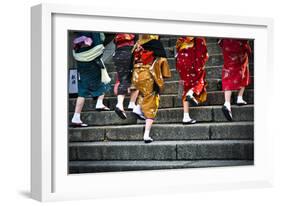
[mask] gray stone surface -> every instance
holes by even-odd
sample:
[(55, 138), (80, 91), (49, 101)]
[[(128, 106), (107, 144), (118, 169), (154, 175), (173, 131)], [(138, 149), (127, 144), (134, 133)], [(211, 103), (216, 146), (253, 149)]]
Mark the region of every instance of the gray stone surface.
[[(254, 119), (254, 109), (253, 105), (248, 105), (244, 106), (232, 106), (232, 109), (233, 121), (253, 121)], [(213, 121), (221, 122), (222, 121), (227, 121), (227, 120), (224, 115), (221, 109), (221, 107), (214, 107), (214, 112)]]
[[(181, 108), (177, 108), (173, 109), (160, 109), (158, 112), (155, 122), (160, 123), (171, 123), (182, 122), (182, 118), (183, 118), (182, 114), (183, 112)], [(212, 120), (212, 107), (202, 107), (198, 108), (196, 107), (192, 107), (194, 108), (190, 108), (190, 115), (199, 122), (207, 122)]]
[[(150, 144), (146, 144), (141, 141), (135, 142), (108, 142), (86, 143), (70, 143), (70, 148), (75, 148), (77, 151), (77, 160), (172, 160), (176, 159), (176, 144), (168, 142), (155, 142)], [(73, 157), (70, 154), (70, 160), (76, 160), (71, 158)]]
[(126, 125), (122, 126), (118, 126), (110, 127), (110, 129), (106, 129), (106, 140), (113, 141), (118, 141), (123, 140), (127, 141), (138, 140), (142, 140), (143, 137), (144, 125)]
[(218, 141), (212, 140), (214, 141), (194, 141), (186, 142), (177, 145), (177, 158), (183, 160), (218, 160), (216, 159), (225, 160), (253, 160), (253, 142), (248, 140), (240, 140), (230, 141), (216, 140)]
[(143, 143), (143, 141), (134, 141), (126, 142), (128, 141), (116, 142), (102, 142), (80, 143), (70, 143), (70, 153), (75, 151), (76, 155), (69, 155), (70, 160), (177, 160), (249, 160), (253, 160), (253, 141), (247, 140), (192, 140), (190, 141), (158, 141), (148, 144)]
[[(228, 140), (237, 139), (245, 139), (252, 140), (254, 135), (253, 126), (253, 122), (231, 122), (217, 123), (198, 123), (193, 125), (173, 124), (154, 124), (151, 130), (151, 136), (154, 140), (158, 141), (167, 140), (193, 140), (224, 139)], [(121, 126), (97, 126), (85, 128), (70, 128), (69, 133), (69, 141), (74, 142), (81, 141), (79, 142), (96, 141), (133, 141), (137, 140), (141, 141), (143, 137), (144, 125), (123, 125)]]
[(248, 160), (209, 160), (187, 161), (140, 161), (120, 161), (70, 161), (69, 166), (70, 164), (70, 174), (83, 173), (109, 172), (126, 171), (150, 170), (158, 170), (176, 169), (193, 168), (216, 167), (237, 166), (253, 166), (255, 162)]
[(209, 139), (209, 125), (207, 124), (184, 125), (180, 124), (169, 124), (167, 125), (154, 125), (154, 126), (151, 131), (151, 136), (152, 138), (158, 141), (165, 140), (205, 140)]
[(222, 139), (226, 140), (231, 139), (245, 139), (245, 140), (254, 138), (254, 126), (253, 122), (236, 122), (234, 123), (224, 123), (218, 124), (218, 123), (210, 125), (210, 139), (214, 139), (212, 140), (218, 139)]
[[(122, 120), (118, 117), (114, 111), (106, 111), (104, 112), (92, 111), (90, 112), (82, 112), (81, 114), (81, 118), (83, 122), (87, 122), (90, 125), (97, 125), (101, 126), (106, 125), (118, 125), (131, 124), (135, 124), (137, 123), (137, 119), (135, 117), (131, 112), (127, 112), (127, 118), (126, 120)], [(69, 121), (71, 120), (73, 113), (70, 113), (69, 116)]]
[(104, 127), (94, 127), (88, 128), (88, 127), (86, 128), (70, 128), (68, 133), (69, 141), (73, 142), (88, 141), (103, 141), (105, 140), (105, 136), (106, 130)]
[[(95, 111), (91, 111), (89, 112), (84, 112), (81, 114), (82, 120), (90, 125), (101, 125), (99, 126), (108, 125), (121, 125), (141, 123), (144, 121), (137, 121), (136, 117), (130, 112), (126, 112), (128, 118), (126, 120), (122, 120), (116, 115), (114, 111), (99, 112)], [(212, 121), (223, 122), (221, 121), (227, 122), (226, 118), (225, 118), (223, 112), (222, 114), (221, 106), (202, 106), (198, 107), (190, 107), (190, 116), (195, 119), (199, 122), (208, 122)], [(157, 115), (155, 122), (158, 123), (182, 123), (182, 114), (183, 112), (181, 108), (166, 108), (164, 109), (159, 109)], [(253, 109), (253, 105), (248, 105), (244, 106), (232, 106), (233, 117), (234, 121), (253, 121), (254, 117)], [(73, 114), (73, 113), (69, 113), (69, 122)]]

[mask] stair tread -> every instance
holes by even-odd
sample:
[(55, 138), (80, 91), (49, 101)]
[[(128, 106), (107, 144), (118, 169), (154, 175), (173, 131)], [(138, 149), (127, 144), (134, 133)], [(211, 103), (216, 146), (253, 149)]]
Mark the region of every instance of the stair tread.
[(70, 173), (78, 173), (101, 172), (105, 172), (128, 171), (147, 170), (174, 169), (197, 168), (214, 167), (237, 166), (249, 166), (254, 165), (254, 161), (250, 160), (191, 160), (172, 160), (168, 161), (146, 160), (147, 161), (139, 160), (125, 160), (121, 161), (117, 160), (109, 160), (105, 161), (69, 161)]
[[(221, 109), (222, 105), (208, 105), (206, 106), (190, 106), (190, 109)], [(243, 109), (249, 108), (253, 108), (255, 106), (252, 104), (248, 104), (243, 106), (232, 105), (231, 108), (234, 109), (234, 108), (237, 109), (242, 108), (240, 109), (244, 108)], [(158, 109), (158, 111), (175, 111), (182, 110), (182, 108), (162, 108)], [(80, 112), (83, 114), (84, 113), (111, 113), (115, 111), (85, 111), (83, 112), (84, 111)], [(71, 113), (73, 113), (72, 111)]]
[[(252, 121), (242, 121), (240, 122), (202, 122), (191, 125), (184, 125), (180, 123), (168, 123), (158, 124), (157, 122), (153, 124), (154, 129), (155, 128), (162, 127), (193, 127), (212, 126), (223, 126), (221, 127), (232, 125), (237, 125), (235, 126), (242, 125), (254, 125), (254, 122)], [(114, 125), (96, 126), (90, 126), (82, 128), (72, 127), (68, 129), (73, 130), (82, 130), (101, 129), (112, 129), (110, 128), (118, 129), (118, 128), (122, 129), (131, 128), (136, 128), (134, 127), (141, 128), (145, 126), (143, 125), (137, 124), (134, 124), (130, 125)]]
[(200, 166), (215, 165), (219, 166), (222, 165), (229, 165), (231, 166), (236, 163), (239, 164), (245, 163), (250, 164), (254, 162), (250, 160), (194, 160), (172, 160), (168, 161), (162, 160), (99, 160), (97, 161), (70, 161), (69, 164), (71, 166), (87, 166), (91, 167), (104, 166), (114, 166), (118, 165), (134, 167), (135, 165), (142, 166), (152, 166), (150, 165), (157, 166), (167, 166), (171, 165), (184, 166), (195, 166), (202, 165)]
[[(224, 93), (224, 91), (207, 91), (207, 94), (217, 94)], [(161, 94), (161, 98), (162, 96), (165, 97), (175, 97), (179, 95), (174, 94)], [(105, 96), (104, 99), (116, 99), (116, 96)], [(252, 92), (255, 90), (253, 89), (245, 89), (245, 92)], [(76, 98), (71, 97), (68, 99), (72, 101), (78, 99)], [(84, 99), (89, 100), (94, 99), (90, 97), (87, 97)], [(125, 96), (125, 98), (129, 98), (129, 96)]]
[(213, 145), (232, 144), (252, 144), (254, 140), (190, 140), (186, 141), (180, 140), (174, 141), (168, 140), (170, 141), (156, 141), (152, 143), (148, 144), (147, 144), (142, 141), (120, 141), (100, 142), (73, 142), (69, 143), (70, 148), (71, 147), (81, 147), (100, 146), (112, 146), (134, 146), (138, 145), (153, 146), (172, 145), (174, 146), (181, 145), (196, 145), (201, 144), (199, 145), (206, 144)]

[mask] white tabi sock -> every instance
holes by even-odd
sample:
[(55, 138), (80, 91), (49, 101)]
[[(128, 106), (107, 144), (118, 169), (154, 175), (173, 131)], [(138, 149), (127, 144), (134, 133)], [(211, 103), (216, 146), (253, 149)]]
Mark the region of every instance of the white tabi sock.
[(96, 108), (99, 108), (97, 109), (105, 107), (104, 103), (103, 105), (103, 100), (99, 99), (98, 99), (96, 103)]
[(191, 89), (187, 92), (186, 96), (191, 95), (189, 96), (193, 96), (194, 93), (192, 89)]
[(134, 109), (136, 106), (135, 102), (131, 102), (130, 100), (128, 107), (130, 109)]
[(140, 105), (136, 105), (133, 110), (134, 113), (138, 114), (142, 114), (141, 108)]
[(80, 117), (80, 113), (74, 113), (72, 120), (72, 123), (79, 123), (79, 124), (83, 122), (81, 121)]
[(246, 101), (243, 100), (243, 96), (237, 96), (237, 103), (244, 103), (245, 105)]
[(120, 110), (124, 111), (123, 103), (122, 102), (124, 101), (121, 101), (125, 98), (123, 96), (119, 95), (117, 97), (117, 101), (116, 108), (117, 106)]
[(149, 136), (150, 130), (145, 130), (144, 134), (143, 139), (147, 141), (147, 140), (152, 141), (154, 140)]
[(184, 114), (183, 121), (185, 122), (189, 122), (191, 119), (188, 112), (185, 112)]
[(145, 130), (144, 135), (144, 139), (149, 137), (150, 130)]
[(224, 107), (225, 105), (230, 112), (231, 110), (231, 106), (230, 102), (225, 101), (227, 102), (224, 103)]

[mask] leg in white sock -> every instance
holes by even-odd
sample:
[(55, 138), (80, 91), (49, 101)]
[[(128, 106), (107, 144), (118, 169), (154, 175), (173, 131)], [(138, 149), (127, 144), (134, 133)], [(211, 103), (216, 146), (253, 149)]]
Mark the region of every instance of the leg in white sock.
[(107, 111), (111, 110), (103, 104), (104, 95), (100, 95), (102, 96), (99, 96), (97, 101), (96, 104), (96, 109)]
[(103, 103), (104, 95), (102, 95), (98, 97), (96, 104), (96, 109), (99, 109), (104, 107), (105, 105)]
[(237, 98), (237, 104), (244, 105), (248, 104), (247, 103), (247, 102), (243, 100), (243, 96), (245, 89), (245, 87), (243, 87), (239, 90)]
[(71, 121), (72, 123), (77, 125), (78, 124), (80, 126), (84, 126), (84, 127), (88, 126), (87, 124), (83, 124), (83, 122), (81, 120), (81, 112), (85, 102), (85, 98), (83, 97), (78, 97), (76, 103), (75, 112)]
[(80, 116), (80, 113), (74, 113), (73, 117), (71, 122), (73, 123), (80, 124), (82, 123)]
[(141, 107), (139, 104), (135, 106), (133, 110), (133, 113), (137, 114), (141, 119), (145, 119), (144, 115), (141, 109)]
[(231, 99), (232, 91), (229, 90), (224, 92), (225, 96), (225, 100), (224, 107), (225, 105), (230, 112), (231, 110), (231, 103), (230, 105)]
[(117, 103), (116, 108), (117, 106), (120, 110), (124, 111), (123, 103), (124, 101), (125, 95), (118, 95), (117, 98)]
[(133, 108), (137, 105), (135, 103), (138, 96), (139, 91), (137, 90), (133, 91), (132, 90), (130, 97), (130, 102), (128, 106), (128, 109), (135, 109)]
[(227, 120), (232, 121), (233, 121), (233, 119), (231, 109), (231, 102), (230, 104), (231, 97), (231, 93), (233, 92), (229, 91), (225, 91), (225, 102), (223, 108), (222, 106), (222, 110)]
[(115, 110), (116, 114), (122, 119), (127, 119), (126, 113), (125, 113), (123, 105), (124, 100), (125, 96), (126, 95), (118, 95), (117, 98), (117, 104)]
[(78, 97), (76, 101), (75, 112), (72, 119), (72, 123), (78, 123), (78, 124), (82, 123), (81, 118), (80, 120), (80, 115), (85, 102), (85, 98), (83, 97)]
[(154, 120), (152, 119), (146, 119), (145, 131), (144, 134), (143, 138), (145, 142), (145, 143), (149, 143), (153, 141), (153, 139), (149, 136), (152, 125)]
[(192, 123), (192, 124), (196, 123), (196, 120), (191, 119), (189, 113), (189, 102), (187, 101), (182, 101), (183, 105), (184, 115), (183, 119), (183, 123)]

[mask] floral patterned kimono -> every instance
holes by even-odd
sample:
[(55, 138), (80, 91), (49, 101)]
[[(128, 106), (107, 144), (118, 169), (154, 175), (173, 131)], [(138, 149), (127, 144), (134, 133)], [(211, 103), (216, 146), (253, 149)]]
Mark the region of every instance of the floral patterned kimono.
[(136, 44), (133, 51), (134, 59), (134, 66), (133, 73), (132, 82), (135, 86), (140, 92), (141, 98), (139, 98), (139, 102), (141, 109), (144, 114), (145, 118), (150, 119), (154, 119), (156, 116), (158, 110), (160, 98), (159, 94), (164, 88), (164, 78), (171, 77), (171, 73), (164, 49), (161, 42), (158, 40), (160, 36), (154, 35), (143, 35)]
[(218, 42), (221, 48), (223, 53), (224, 63), (222, 71), (222, 89), (225, 90), (238, 90), (250, 84), (249, 79), (250, 81), (249, 74), (249, 65), (248, 67), (249, 60), (249, 56), (251, 53), (251, 49), (249, 44), (247, 40), (231, 39), (222, 39)]
[(179, 37), (176, 43), (177, 56), (176, 63), (176, 67), (179, 73), (180, 79), (183, 80), (183, 92), (182, 97), (185, 101), (187, 92), (192, 89), (194, 93), (194, 96), (198, 102), (204, 102), (207, 96), (206, 89), (207, 85), (205, 79), (206, 74), (205, 69), (205, 65), (208, 59), (208, 56), (205, 38), (181, 37)]

